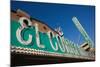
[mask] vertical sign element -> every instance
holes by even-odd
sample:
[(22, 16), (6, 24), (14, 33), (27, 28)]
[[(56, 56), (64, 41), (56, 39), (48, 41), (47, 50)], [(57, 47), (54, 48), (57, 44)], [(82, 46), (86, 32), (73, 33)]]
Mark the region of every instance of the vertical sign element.
[(85, 30), (80, 23), (76, 17), (73, 17), (72, 20), (78, 29), (84, 37), (85, 39), (92, 48), (93, 46), (93, 42), (92, 41), (88, 35)]

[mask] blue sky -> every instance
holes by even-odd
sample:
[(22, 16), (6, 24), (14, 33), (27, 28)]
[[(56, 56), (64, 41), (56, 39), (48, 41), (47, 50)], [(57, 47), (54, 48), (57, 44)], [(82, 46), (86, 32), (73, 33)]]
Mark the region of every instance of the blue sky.
[(94, 43), (95, 41), (95, 8), (96, 7), (87, 5), (83, 6), (81, 5), (77, 5), (61, 4), (53, 4), (47, 3), (31, 2), (26, 2), (16, 1), (12, 1), (11, 5), (11, 9), (14, 10), (20, 9), (26, 12), (32, 17), (40, 20), (44, 22), (50, 26), (50, 27), (55, 28), (60, 26), (62, 29), (62, 30), (64, 33), (65, 38), (66, 38), (76, 43), (80, 44), (84, 42), (84, 38), (83, 37), (76, 27), (75, 26), (73, 22), (72, 21), (72, 17), (75, 16), (76, 16), (86, 31)]

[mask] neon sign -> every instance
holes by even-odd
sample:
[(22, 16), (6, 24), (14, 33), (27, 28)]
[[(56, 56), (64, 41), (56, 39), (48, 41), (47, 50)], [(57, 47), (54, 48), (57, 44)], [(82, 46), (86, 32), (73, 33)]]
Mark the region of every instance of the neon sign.
[[(41, 32), (38, 30), (38, 25), (36, 22), (33, 26), (32, 23), (29, 19), (25, 17), (21, 17), (18, 21), (12, 20), (11, 21), (11, 26), (12, 24), (11, 28), (12, 26), (11, 31), (12, 31), (11, 36), (12, 41), (11, 42), (13, 46), (15, 46), (25, 48), (29, 48), (34, 49), (47, 51), (51, 52), (62, 53), (68, 53), (77, 54), (75, 53), (79, 54), (77, 48), (77, 46), (73, 45), (75, 44), (67, 40), (65, 40), (65, 38), (57, 34), (55, 35), (54, 36), (53, 32), (49, 31), (47, 33)], [(26, 23), (22, 21), (27, 21), (27, 23)], [(76, 49), (76, 53), (75, 51)]]

